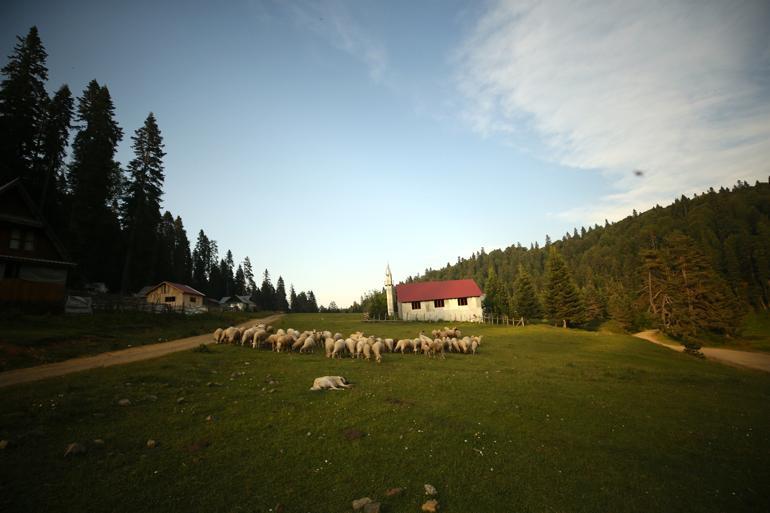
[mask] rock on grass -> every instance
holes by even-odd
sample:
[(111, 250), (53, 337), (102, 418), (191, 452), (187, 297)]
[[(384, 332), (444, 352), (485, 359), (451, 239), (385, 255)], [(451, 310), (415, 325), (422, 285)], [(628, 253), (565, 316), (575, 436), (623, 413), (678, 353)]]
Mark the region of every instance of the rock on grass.
[(353, 509), (357, 511), (361, 509), (368, 504), (370, 504), (373, 500), (368, 497), (364, 497), (353, 501), (352, 504)]
[(64, 457), (70, 457), (78, 455), (85, 454), (87, 449), (82, 444), (75, 442), (68, 444), (65, 451)]
[(433, 513), (437, 512), (439, 507), (438, 501), (434, 499), (432, 499), (427, 501), (421, 506), (422, 511), (426, 512)]

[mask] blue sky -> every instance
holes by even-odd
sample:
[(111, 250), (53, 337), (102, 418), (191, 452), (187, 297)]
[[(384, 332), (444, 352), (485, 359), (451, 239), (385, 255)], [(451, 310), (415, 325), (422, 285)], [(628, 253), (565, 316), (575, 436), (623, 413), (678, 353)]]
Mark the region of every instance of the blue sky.
[(681, 195), (770, 176), (770, 8), (767, 2), (692, 2), (442, 1), (378, 2), (364, 0), (303, 2), (4, 2), (0, 10), (0, 51), (8, 56), (18, 35), (37, 25), (49, 54), (50, 90), (66, 82), (77, 96), (92, 77), (109, 86), (125, 136), (118, 157), (124, 165), (130, 158), (130, 136), (151, 110), (155, 113), (167, 144), (164, 208), (182, 216), (192, 242), (201, 228), (239, 261), (248, 254), (257, 270), (266, 268), (300, 289), (313, 289), (321, 303), (349, 304), (365, 290), (381, 286), (385, 264), (389, 261), (396, 280), (447, 263), (482, 247), (489, 249), (559, 237), (574, 227), (616, 219)]

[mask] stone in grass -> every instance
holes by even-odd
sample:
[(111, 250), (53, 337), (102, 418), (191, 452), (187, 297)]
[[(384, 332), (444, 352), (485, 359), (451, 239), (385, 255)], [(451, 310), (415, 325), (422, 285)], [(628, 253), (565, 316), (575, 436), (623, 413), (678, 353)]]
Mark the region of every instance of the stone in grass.
[(120, 406), (129, 406), (132, 404), (130, 400), (126, 398), (122, 399), (120, 399), (117, 404)]
[(437, 512), (439, 508), (439, 504), (437, 500), (433, 499), (427, 501), (422, 505), (421, 510), (425, 512), (433, 513)]
[(86, 448), (82, 444), (75, 442), (68, 444), (65, 451), (64, 457), (70, 457), (86, 453)]
[(95, 446), (102, 447), (105, 445), (105, 441), (104, 440), (100, 438), (97, 438), (93, 440), (93, 443)]
[(7, 448), (9, 443), (9, 441), (7, 440), (0, 440), (0, 450), (3, 450)]
[(186, 399), (183, 397), (179, 397), (176, 402), (178, 403), (176, 404), (181, 404), (185, 402)]
[(403, 492), (403, 488), (396, 487), (394, 488), (389, 488), (385, 493), (386, 496), (391, 497), (397, 495), (398, 495)]
[(429, 484), (425, 484), (424, 486), (426, 495), (436, 495), (437, 491), (435, 487)]
[(373, 502), (366, 504), (363, 508), (363, 513), (380, 513), (380, 503), (378, 502)]
[(365, 497), (352, 501), (352, 505), (353, 509), (357, 511), (361, 509), (368, 504), (372, 502), (372, 501), (373, 500), (368, 497)]
[(149, 439), (146, 443), (146, 447), (149, 449), (152, 449), (156, 447), (157, 446), (157, 442), (153, 439)]

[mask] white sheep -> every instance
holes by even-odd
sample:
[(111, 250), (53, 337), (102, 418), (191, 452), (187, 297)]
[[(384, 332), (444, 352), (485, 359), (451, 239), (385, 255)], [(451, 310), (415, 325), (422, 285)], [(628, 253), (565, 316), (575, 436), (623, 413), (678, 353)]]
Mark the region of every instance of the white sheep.
[(214, 331), (213, 335), (213, 339), (218, 345), (221, 341), (224, 331), (222, 328), (218, 328)]
[(240, 342), (243, 347), (247, 344), (252, 344), (254, 334), (255, 334), (257, 330), (258, 329), (253, 327), (244, 331), (241, 337), (241, 338)]
[(341, 358), (346, 346), (346, 341), (339, 340), (334, 342), (334, 347), (331, 356), (333, 358), (337, 357), (338, 354), (340, 358)]
[(377, 363), (381, 363), (382, 359), (381, 354), (385, 348), (385, 344), (382, 343), (384, 342), (379, 341), (372, 345), (372, 352), (374, 353), (375, 359)]
[(339, 390), (342, 388), (350, 388), (351, 386), (348, 381), (344, 377), (340, 376), (324, 376), (315, 379), (313, 385), (309, 390), (314, 391), (324, 389)]
[(335, 347), (335, 340), (331, 338), (326, 338), (325, 343), (325, 355), (327, 358), (332, 356), (332, 353)]
[(383, 342), (388, 352), (393, 352), (394, 350), (394, 339), (390, 338), (386, 338)]
[(405, 351), (410, 349), (411, 344), (411, 340), (409, 339), (401, 339), (396, 342), (396, 344), (394, 350), (394, 352), (400, 350), (402, 354), (403, 355)]
[(300, 353), (309, 352), (314, 352), (315, 342), (314, 336), (310, 336), (305, 339), (305, 340), (303, 344), (299, 350)]
[(356, 343), (355, 350), (355, 354), (352, 356), (359, 359), (361, 355), (361, 353), (365, 344), (365, 340), (363, 339), (359, 339)]
[(371, 357), (371, 346), (368, 342), (364, 342), (362, 347), (365, 360), (369, 361)]
[(334, 334), (332, 338), (335, 340), (340, 340), (344, 338), (341, 333), (338, 332)]
[(353, 356), (355, 352), (356, 346), (356, 342), (353, 338), (348, 338), (344, 340), (344, 344), (347, 349), (348, 352)]
[(241, 336), (241, 333), (239, 329), (231, 326), (224, 330), (223, 339), (225, 343), (233, 344), (239, 341)]
[(475, 356), (478, 346), (479, 346), (478, 342), (474, 339), (471, 343), (471, 351)]

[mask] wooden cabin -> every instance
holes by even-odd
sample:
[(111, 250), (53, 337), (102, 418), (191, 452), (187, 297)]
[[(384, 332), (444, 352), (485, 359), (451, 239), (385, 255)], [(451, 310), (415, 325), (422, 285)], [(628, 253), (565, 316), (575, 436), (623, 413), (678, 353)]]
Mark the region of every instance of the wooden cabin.
[(17, 178), (0, 187), (0, 307), (8, 306), (30, 309), (61, 310), (64, 305), (66, 284), (69, 272), (75, 265), (26, 190), (21, 179)]
[(205, 295), (193, 288), (187, 285), (166, 281), (164, 281), (159, 284), (149, 289), (146, 294), (146, 302), (157, 305), (164, 305), (170, 309), (190, 311), (205, 311), (204, 299)]

